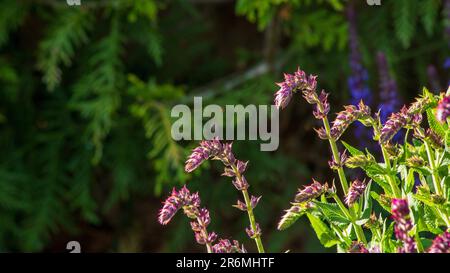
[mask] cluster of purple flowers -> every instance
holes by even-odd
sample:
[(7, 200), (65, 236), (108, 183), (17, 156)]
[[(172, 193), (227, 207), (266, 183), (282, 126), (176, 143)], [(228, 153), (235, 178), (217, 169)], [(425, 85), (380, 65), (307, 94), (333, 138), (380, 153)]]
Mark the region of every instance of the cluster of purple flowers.
[[(192, 153), (188, 158), (185, 164), (185, 170), (188, 172), (192, 172), (206, 160), (210, 159), (219, 160), (223, 163), (225, 167), (222, 175), (233, 178), (232, 184), (234, 185), (237, 190), (242, 191), (244, 198), (249, 198), (248, 202), (237, 201), (235, 207), (243, 211), (247, 211), (252, 220), (250, 221), (254, 221), (253, 210), (259, 202), (261, 196), (258, 197), (254, 196), (248, 197), (247, 188), (248, 190), (249, 185), (244, 175), (247, 168), (248, 162), (241, 161), (236, 159), (232, 151), (232, 143), (223, 143), (216, 137), (211, 140), (202, 141), (199, 146), (193, 149)], [(292, 82), (284, 86), (287, 88), (297, 88), (302, 90), (309, 89), (308, 84), (312, 84), (314, 77), (307, 78), (303, 71), (299, 70), (295, 75), (285, 75), (285, 78)], [(258, 223), (254, 222), (253, 226), (251, 222), (251, 226), (245, 229), (249, 237), (253, 239), (261, 237), (261, 229)], [(292, 86), (297, 83), (297, 87)], [(284, 95), (286, 93), (279, 91)]]
[(353, 205), (359, 198), (363, 195), (367, 185), (365, 182), (365, 180), (362, 181), (358, 179), (357, 179), (353, 181), (349, 189), (348, 193), (345, 198), (345, 203), (349, 206)]
[(309, 185), (304, 187), (304, 189), (298, 191), (297, 195), (295, 197), (295, 202), (298, 203), (304, 203), (312, 200), (322, 195), (328, 188), (327, 183), (324, 183), (323, 185), (319, 182), (313, 179), (313, 183)]
[(399, 248), (398, 251), (402, 253), (411, 253), (416, 252), (416, 244), (412, 236), (409, 235), (409, 233), (412, 229), (413, 225), (409, 215), (410, 211), (409, 209), (407, 200), (401, 199), (392, 199), (391, 210), (392, 216), (395, 222), (395, 226), (394, 229), (396, 238), (403, 243), (403, 247)]
[(309, 76), (303, 71), (299, 69), (293, 74), (284, 74), (284, 81), (276, 84), (281, 88), (275, 93), (275, 106), (279, 109), (284, 109), (289, 103), (294, 93), (298, 91), (305, 92), (315, 91), (317, 83), (316, 76), (310, 75)]
[(361, 101), (360, 100), (358, 106), (350, 105), (344, 106), (345, 109), (337, 114), (337, 116), (333, 123), (330, 134), (333, 139), (338, 140), (350, 125), (357, 120), (365, 120), (370, 118), (371, 112), (370, 108)]
[(428, 251), (430, 253), (450, 253), (450, 232), (446, 231), (444, 233), (438, 236), (434, 239), (432, 244)]
[(211, 222), (210, 213), (206, 208), (200, 208), (201, 201), (198, 192), (191, 194), (185, 185), (180, 191), (173, 189), (171, 194), (163, 203), (163, 208), (159, 211), (158, 220), (161, 225), (167, 225), (179, 210), (182, 208), (187, 217), (193, 220), (190, 223), (192, 229), (196, 240), (200, 245), (206, 245), (209, 252), (220, 253), (246, 252), (244, 247), (239, 246), (239, 242), (235, 241), (234, 240), (232, 245), (229, 240), (220, 239), (218, 243), (211, 245), (216, 241), (218, 236), (215, 232), (208, 233), (207, 228)]

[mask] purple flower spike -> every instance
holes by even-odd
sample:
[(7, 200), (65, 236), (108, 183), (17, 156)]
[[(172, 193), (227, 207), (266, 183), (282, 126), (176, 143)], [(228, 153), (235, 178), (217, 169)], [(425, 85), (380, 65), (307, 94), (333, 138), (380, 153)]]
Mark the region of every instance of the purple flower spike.
[(391, 140), (401, 129), (407, 125), (408, 121), (408, 109), (405, 107), (403, 107), (400, 112), (392, 114), (383, 127), (381, 131), (380, 140), (383, 144)]
[(447, 119), (450, 115), (450, 95), (446, 96), (445, 95), (439, 103), (437, 108), (436, 117), (440, 122), (446, 122)]
[[(281, 88), (275, 93), (275, 98), (274, 102), (275, 106), (279, 109), (284, 109), (289, 103), (294, 93), (300, 90), (301, 92), (310, 94), (309, 93), (313, 92), (314, 94), (317, 85), (316, 76), (311, 75), (307, 76), (306, 73), (299, 68), (294, 74), (284, 74), (284, 81), (276, 84)], [(316, 96), (315, 96), (317, 101), (317, 94)]]
[(450, 232), (447, 231), (442, 234), (438, 236), (434, 239), (432, 244), (428, 251), (430, 253), (450, 253)]
[(158, 219), (161, 224), (164, 225), (168, 224), (173, 217), (180, 208), (184, 207), (186, 208), (185, 213), (189, 215), (188, 211), (193, 212), (189, 214), (195, 213), (200, 205), (200, 198), (198, 193), (191, 194), (189, 190), (185, 186), (179, 191), (173, 188), (171, 195), (166, 199), (162, 208), (159, 213)]
[(192, 153), (187, 160), (185, 164), (185, 172), (192, 172), (206, 160), (211, 157), (216, 156), (223, 151), (223, 147), (221, 143), (217, 137), (212, 140), (206, 140), (201, 142), (199, 146), (193, 149)]
[(347, 196), (345, 198), (345, 203), (349, 206), (353, 205), (360, 197), (364, 193), (366, 186), (365, 180), (361, 181), (358, 179), (356, 179), (352, 184), (349, 189)]
[(313, 180), (313, 182), (311, 185), (307, 186), (302, 190), (299, 190), (298, 194), (295, 197), (295, 202), (298, 203), (303, 203), (309, 201), (318, 197), (324, 193), (327, 189), (327, 185), (325, 182), (324, 186), (317, 181)]
[(409, 209), (407, 200), (401, 199), (392, 199), (392, 203), (391, 208), (392, 216), (395, 222), (394, 231), (395, 229), (395, 235), (397, 239), (403, 242), (403, 248), (399, 248), (398, 252), (407, 253), (411, 253), (416, 252), (416, 244), (413, 238), (408, 233), (412, 230), (413, 226), (409, 215), (410, 211)]

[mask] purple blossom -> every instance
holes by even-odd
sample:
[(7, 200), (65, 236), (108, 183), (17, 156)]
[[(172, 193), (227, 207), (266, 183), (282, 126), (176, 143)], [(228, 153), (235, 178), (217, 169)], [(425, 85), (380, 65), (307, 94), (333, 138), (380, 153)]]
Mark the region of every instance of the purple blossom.
[(356, 179), (351, 185), (348, 192), (347, 196), (345, 198), (345, 203), (349, 206), (353, 205), (363, 194), (365, 190), (366, 186), (366, 184), (364, 180), (362, 181), (358, 179)]
[(404, 106), (399, 112), (391, 114), (390, 118), (388, 119), (382, 129), (381, 128), (380, 140), (382, 143), (386, 143), (392, 139), (400, 130), (408, 124), (409, 117), (408, 113), (408, 109)]
[(243, 245), (241, 247), (239, 243), (239, 242), (235, 240), (231, 241), (227, 239), (220, 239), (218, 243), (212, 246), (212, 249), (213, 253), (246, 253), (246, 251)]
[(365, 119), (370, 117), (370, 108), (361, 101), (358, 105), (358, 107), (351, 105), (344, 106), (345, 109), (337, 114), (337, 116), (333, 123), (331, 130), (331, 137), (336, 140), (338, 140), (350, 125), (354, 122), (359, 119)]
[(189, 190), (185, 186), (178, 192), (174, 187), (171, 194), (164, 202), (162, 208), (159, 212), (158, 219), (161, 225), (167, 225), (179, 209), (185, 206), (190, 207), (198, 208), (200, 204), (200, 199), (198, 193), (190, 194)]
[(256, 226), (255, 231), (251, 226), (247, 228), (246, 227), (246, 232), (248, 236), (252, 239), (253, 239), (260, 236), (261, 234), (261, 229), (258, 223), (256, 223)]
[(394, 226), (395, 235), (397, 239), (403, 242), (403, 247), (397, 251), (404, 253), (409, 253), (416, 252), (416, 244), (413, 238), (408, 233), (412, 230), (413, 226), (409, 215), (410, 211), (409, 209), (407, 200), (403, 199), (397, 199), (393, 198), (392, 201), (391, 210), (392, 216), (395, 222), (395, 228)]
[(444, 96), (440, 101), (437, 107), (436, 118), (441, 122), (446, 122), (447, 119), (450, 115), (450, 95), (446, 95), (448, 96)]
[(275, 98), (274, 103), (278, 109), (284, 109), (289, 103), (294, 93), (300, 90), (301, 92), (305, 93), (315, 92), (316, 87), (317, 85), (316, 76), (311, 75), (307, 76), (306, 73), (299, 68), (294, 74), (284, 74), (284, 81), (276, 84), (281, 88), (275, 93)]
[(450, 253), (450, 232), (447, 231), (442, 234), (438, 236), (434, 239), (432, 244), (428, 251), (430, 253)]
[(327, 189), (328, 188), (326, 183), (323, 185), (317, 181), (313, 179), (313, 183), (309, 185), (304, 187), (304, 189), (298, 191), (297, 195), (295, 197), (295, 202), (298, 203), (303, 203), (309, 201), (318, 197), (324, 193)]
[(191, 154), (187, 160), (185, 164), (185, 172), (192, 172), (206, 160), (211, 157), (216, 156), (223, 151), (223, 146), (217, 137), (212, 140), (208, 140), (202, 141), (198, 147), (194, 148)]
[(386, 57), (383, 53), (379, 52), (377, 56), (378, 69), (379, 73), (380, 83), (380, 102), (379, 106), (380, 110), (380, 119), (384, 124), (391, 113), (398, 111), (401, 105), (400, 104), (396, 81), (390, 75), (387, 61)]

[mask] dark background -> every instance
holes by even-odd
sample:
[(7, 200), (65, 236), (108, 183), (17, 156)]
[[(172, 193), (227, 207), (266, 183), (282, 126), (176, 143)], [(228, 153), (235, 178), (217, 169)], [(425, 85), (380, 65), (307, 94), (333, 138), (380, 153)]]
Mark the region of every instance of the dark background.
[[(253, 242), (247, 238), (244, 229), (248, 221), (244, 214), (231, 207), (239, 196), (228, 178), (219, 176), (222, 170), (219, 163), (206, 164), (190, 176), (183, 171), (184, 161), (196, 142), (174, 142), (170, 136), (170, 108), (179, 103), (192, 104), (194, 95), (203, 96), (204, 104), (271, 104), (277, 87), (274, 83), (284, 80), (282, 72), (294, 72), (298, 66), (310, 73), (319, 75), (319, 87), (329, 91), (333, 114), (354, 98), (347, 79), (358, 74), (350, 65), (351, 59), (348, 12), (350, 3), (356, 12), (357, 48), (361, 58), (357, 60), (367, 71), (367, 81), (362, 83), (369, 88), (373, 98), (371, 106), (376, 109), (382, 102), (382, 71), (377, 67), (376, 57), (379, 52), (384, 53), (389, 64), (385, 72), (395, 79), (398, 104), (407, 103), (425, 87), (437, 93), (445, 89), (449, 76), (445, 63), (449, 54), (449, 11), (443, 7), (450, 4), (445, 0), (382, 0), (381, 6), (370, 6), (364, 1), (325, 0), (319, 1), (295, 0), (201, 0), (95, 1), (81, 0), (81, 6), (69, 6), (64, 0), (0, 0), (0, 252), (65, 251), (67, 241), (78, 240), (85, 252), (203, 252), (204, 248), (196, 244), (187, 219), (179, 215), (165, 228), (156, 222), (161, 203), (173, 187), (187, 183), (191, 190), (200, 192), (203, 205), (209, 208), (212, 218), (211, 228), (223, 237), (239, 239), (251, 251), (255, 251)], [(280, 148), (275, 152), (260, 152), (258, 141), (236, 141), (233, 147), (238, 158), (250, 161), (247, 177), (253, 194), (263, 196), (255, 214), (262, 227), (265, 246), (269, 252), (311, 252), (336, 251), (322, 247), (306, 221), (302, 220), (287, 231), (277, 232), (276, 224), (298, 188), (314, 179), (331, 182), (333, 177), (328, 168), (329, 152), (326, 144), (316, 138), (313, 128), (317, 126), (309, 106), (298, 95), (280, 117)], [(354, 138), (350, 131), (345, 137), (349, 142)]]

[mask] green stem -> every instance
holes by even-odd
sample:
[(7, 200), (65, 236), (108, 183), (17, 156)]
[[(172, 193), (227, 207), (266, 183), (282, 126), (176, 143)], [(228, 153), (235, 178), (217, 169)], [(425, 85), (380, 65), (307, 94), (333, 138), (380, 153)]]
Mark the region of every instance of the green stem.
[(429, 144), (427, 141), (424, 141), (424, 143), (426, 150), (430, 167), (432, 174), (433, 185), (434, 185), (436, 193), (439, 195), (442, 195), (442, 188), (440, 184), (440, 179), (438, 173), (437, 175), (437, 171), (434, 159), (433, 153)]
[[(329, 122), (327, 117), (324, 117), (323, 120), (324, 127), (326, 131), (332, 152), (332, 156), (338, 167), (337, 170), (339, 178), (344, 195), (347, 195), (349, 187), (342, 164), (336, 142), (331, 136), (331, 130)], [(338, 205), (343, 211), (351, 220), (357, 236), (358, 240), (366, 244), (367, 242), (363, 231), (361, 227), (355, 223), (355, 212), (353, 211), (354, 207), (352, 207), (349, 212), (342, 203), (340, 199), (336, 197), (335, 199)]]
[(362, 243), (367, 244), (367, 240), (366, 239), (363, 231), (361, 227), (362, 226), (357, 225), (355, 221), (355, 216), (353, 211), (352, 210), (348, 210), (336, 194), (333, 194), (333, 198), (341, 210), (344, 214), (351, 222), (354, 227), (358, 240), (359, 241), (364, 242)]
[[(256, 221), (253, 213), (253, 209), (251, 205), (251, 201), (247, 190), (242, 190), (242, 191), (247, 208), (248, 215), (250, 222), (252, 230), (255, 231), (257, 230), (256, 223)], [(259, 253), (265, 253), (265, 252), (261, 239), (261, 235), (259, 234), (258, 233), (254, 239), (256, 243), (257, 247)]]
[(380, 145), (385, 163), (386, 166), (389, 173), (387, 176), (389, 184), (392, 190), (393, 194), (395, 198), (401, 198), (401, 192), (397, 185), (395, 181), (395, 177), (392, 176), (392, 168), (388, 154), (386, 150), (380, 142)]
[[(432, 174), (432, 179), (435, 190), (438, 195), (443, 195), (443, 191), (440, 182), (440, 178), (437, 172), (436, 164), (435, 164), (433, 152), (428, 142), (424, 140), (424, 143), (426, 150), (429, 163)], [(443, 209), (437, 208), (436, 208), (438, 213), (445, 223), (446, 223), (447, 227), (450, 227), (450, 222), (449, 218), (446, 213), (441, 210)]]
[[(246, 211), (247, 209), (248, 216), (250, 223), (250, 225), (253, 231), (256, 231), (257, 229), (255, 217), (253, 212), (253, 208), (251, 205), (251, 200), (249, 196), (247, 189), (243, 189), (242, 192), (246, 206)], [(256, 243), (257, 247), (259, 253), (265, 253), (260, 234), (256, 234), (255, 238), (254, 239)], [(236, 178), (241, 181), (242, 177), (236, 165), (232, 164), (231, 166), (234, 171), (236, 174)]]
[(341, 183), (341, 186), (345, 195), (348, 193), (348, 183), (341, 163), (340, 156), (337, 146), (336, 142), (331, 136), (331, 131), (329, 122), (327, 118), (328, 117), (323, 117), (323, 122), (328, 138), (332, 152), (332, 155), (334, 160), (337, 164), (339, 166), (337, 170), (338, 171), (338, 175)]

